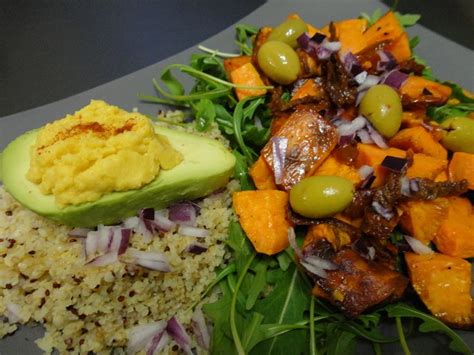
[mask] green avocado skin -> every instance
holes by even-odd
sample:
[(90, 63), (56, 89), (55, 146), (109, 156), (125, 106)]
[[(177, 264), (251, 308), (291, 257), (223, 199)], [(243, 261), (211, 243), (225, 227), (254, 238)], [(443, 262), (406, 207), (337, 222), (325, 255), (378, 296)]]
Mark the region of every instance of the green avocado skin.
[(167, 171), (161, 170), (157, 178), (150, 183), (139, 189), (122, 192), (115, 192), (105, 195), (97, 201), (61, 208), (57, 206), (52, 195), (45, 195), (41, 193), (37, 186), (26, 179), (26, 174), (29, 168), (30, 156), (30, 148), (35, 142), (37, 130), (30, 131), (20, 136), (8, 145), (1, 155), (0, 169), (3, 173), (3, 181), (5, 189), (21, 204), (38, 214), (67, 225), (79, 227), (92, 227), (102, 224), (115, 224), (128, 217), (136, 215), (141, 208), (151, 207), (158, 209), (164, 208), (174, 202), (201, 198), (226, 185), (232, 175), (235, 163), (235, 158), (222, 144), (214, 140), (162, 127), (157, 125), (155, 129), (158, 133), (167, 137), (174, 148), (182, 153), (184, 160), (176, 167)]

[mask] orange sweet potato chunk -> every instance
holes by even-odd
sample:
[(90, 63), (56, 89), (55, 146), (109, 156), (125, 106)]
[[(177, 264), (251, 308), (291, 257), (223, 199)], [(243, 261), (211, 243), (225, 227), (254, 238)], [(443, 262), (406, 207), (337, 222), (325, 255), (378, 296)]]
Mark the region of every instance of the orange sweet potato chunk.
[(449, 180), (454, 181), (466, 179), (468, 182), (468, 188), (474, 191), (474, 154), (472, 154), (461, 152), (455, 152), (449, 164)]
[(233, 193), (233, 205), (241, 225), (257, 252), (269, 255), (275, 254), (285, 249), (288, 245), (288, 229), (290, 225), (286, 218), (286, 213), (288, 205), (288, 195), (286, 192), (277, 190), (259, 190), (255, 191), (242, 191)]
[(423, 200), (408, 201), (400, 205), (402, 212), (400, 219), (400, 224), (405, 232), (425, 244), (429, 244), (435, 237), (445, 216), (447, 215), (449, 203), (446, 198), (439, 198), (431, 201)]
[[(260, 75), (252, 63), (249, 62), (234, 70), (230, 74), (230, 78), (232, 83), (240, 85), (255, 86), (263, 86), (265, 85)], [(234, 90), (239, 100), (239, 101), (251, 96), (258, 96), (266, 94), (266, 89), (247, 89), (239, 88)]]
[(352, 166), (342, 163), (338, 160), (331, 154), (324, 161), (316, 170), (313, 175), (316, 176), (324, 175), (331, 176), (339, 176), (347, 179), (351, 181), (354, 185), (358, 185), (361, 181), (361, 179), (357, 169)]
[(405, 150), (412, 149), (416, 153), (422, 153), (436, 158), (447, 159), (447, 151), (441, 144), (436, 141), (434, 136), (423, 127), (420, 126), (416, 127), (408, 128), (400, 130), (394, 137), (392, 137), (389, 142), (389, 146)]
[(302, 248), (303, 250), (310, 245), (320, 240), (325, 240), (329, 242), (333, 247), (336, 250), (345, 245), (350, 243), (351, 241), (350, 235), (346, 232), (329, 224), (323, 223), (325, 224), (321, 224), (310, 226), (303, 242)]
[(299, 87), (293, 95), (291, 99), (291, 101), (297, 100), (308, 96), (315, 97), (316, 97), (320, 96), (322, 92), (322, 88), (321, 87), (317, 85), (315, 81), (311, 79), (304, 81), (304, 84)]
[(408, 35), (404, 32), (396, 39), (392, 41), (392, 43), (385, 47), (384, 50), (388, 51), (394, 56), (398, 63), (408, 60), (412, 55), (409, 43)]
[(474, 213), (472, 205), (468, 199), (459, 197), (449, 197), (449, 203), (448, 210), (434, 239), (434, 242), (438, 249), (443, 253), (454, 257), (469, 258), (474, 257)]
[(385, 179), (387, 172), (385, 168), (381, 167), (382, 162), (386, 156), (392, 156), (401, 158), (405, 158), (406, 152), (402, 150), (395, 148), (382, 149), (376, 146), (377, 145), (359, 143), (357, 146), (358, 154), (356, 162), (356, 167), (359, 168), (364, 165), (371, 166), (374, 170), (376, 178), (373, 183), (371, 187), (377, 187), (382, 185)]
[(447, 159), (440, 159), (424, 154), (413, 154), (413, 160), (412, 164), (407, 170), (407, 177), (412, 178), (421, 178), (434, 179), (441, 173), (447, 169), (448, 163)]
[(277, 188), (275, 184), (274, 179), (273, 173), (271, 169), (266, 162), (264, 158), (261, 155), (256, 162), (252, 166), (249, 170), (249, 174), (252, 178), (255, 185), (259, 190), (276, 190)]
[(246, 55), (242, 55), (237, 57), (229, 58), (224, 59), (224, 68), (228, 76), (233, 71), (237, 69), (246, 64), (251, 62), (251, 56)]
[(426, 90), (434, 97), (439, 99), (439, 103), (443, 103), (447, 101), (451, 94), (452, 90), (449, 86), (444, 85), (419, 76), (414, 75), (410, 75), (400, 88), (400, 93), (407, 96), (412, 99), (416, 99), (420, 98), (425, 95)]
[(398, 39), (404, 32), (403, 28), (392, 11), (388, 11), (386, 14), (379, 19), (370, 27), (364, 33), (364, 39), (367, 47), (372, 46), (378, 43), (386, 41), (394, 41)]
[(462, 259), (449, 256), (437, 253), (426, 255), (418, 255), (414, 253), (406, 253), (405, 258), (413, 287), (423, 302), (433, 314), (444, 322), (451, 326), (462, 328), (471, 328), (474, 324), (474, 315), (472, 311), (473, 301), (471, 295), (471, 266), (469, 262)]

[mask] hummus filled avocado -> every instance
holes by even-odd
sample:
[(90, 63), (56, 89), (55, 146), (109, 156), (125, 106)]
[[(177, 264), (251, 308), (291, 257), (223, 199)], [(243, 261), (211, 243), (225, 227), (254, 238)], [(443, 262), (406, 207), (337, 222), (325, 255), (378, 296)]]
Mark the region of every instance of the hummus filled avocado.
[[(235, 160), (232, 154), (219, 142), (206, 138), (154, 125), (144, 116), (137, 113), (129, 113), (100, 101), (93, 101), (90, 105), (63, 120), (70, 119), (65, 130), (56, 126), (54, 132), (44, 133), (43, 129), (30, 131), (20, 136), (7, 146), (0, 161), (4, 185), (7, 191), (23, 205), (39, 214), (69, 225), (78, 226), (95, 226), (99, 224), (111, 224), (136, 214), (143, 207), (163, 208), (175, 201), (200, 198), (225, 185), (232, 174)], [(92, 111), (101, 116), (96, 126), (91, 117), (81, 124), (89, 123), (92, 128), (85, 130), (87, 135), (82, 134), (82, 128), (73, 128), (80, 124), (84, 114), (93, 116)], [(137, 133), (123, 129), (132, 125), (142, 130)], [(104, 119), (121, 116), (115, 125)], [(37, 151), (48, 151), (49, 156), (38, 158)], [(60, 138), (60, 143), (56, 148), (54, 142)], [(66, 142), (75, 136), (80, 138)]]

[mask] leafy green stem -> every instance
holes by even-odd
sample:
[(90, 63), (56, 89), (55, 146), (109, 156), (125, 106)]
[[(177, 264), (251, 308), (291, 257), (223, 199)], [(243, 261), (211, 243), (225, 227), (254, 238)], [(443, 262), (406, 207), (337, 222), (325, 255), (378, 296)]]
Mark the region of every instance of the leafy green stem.
[(408, 345), (406, 341), (402, 323), (401, 318), (402, 317), (395, 317), (397, 332), (399, 337), (399, 341), (403, 351), (405, 355), (411, 355), (411, 353), (408, 347)]
[(236, 311), (237, 295), (240, 287), (243, 281), (247, 271), (256, 255), (254, 251), (253, 253), (249, 258), (244, 267), (241, 274), (238, 279), (237, 284), (232, 296), (230, 314), (230, 321), (231, 331), (235, 346), (238, 354), (241, 355), (245, 355), (245, 351), (242, 345), (242, 343), (237, 330), (236, 321)]
[(211, 49), (202, 45), (198, 45), (198, 49), (199, 49), (202, 51), (219, 57), (226, 58), (238, 57), (240, 55), (238, 54), (221, 52), (220, 51)]
[(313, 296), (311, 297), (310, 306), (310, 313), (309, 317), (310, 317), (309, 321), (310, 335), (310, 354), (313, 355), (318, 355), (317, 346), (316, 348), (315, 327), (314, 313), (315, 309), (315, 297)]

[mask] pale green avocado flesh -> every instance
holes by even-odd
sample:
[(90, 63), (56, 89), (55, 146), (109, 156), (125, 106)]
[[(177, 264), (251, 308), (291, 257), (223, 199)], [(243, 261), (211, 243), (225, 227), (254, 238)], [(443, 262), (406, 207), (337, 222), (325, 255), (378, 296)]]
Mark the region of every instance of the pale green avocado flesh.
[(164, 208), (173, 202), (201, 198), (226, 185), (233, 172), (235, 158), (222, 144), (217, 141), (187, 133), (156, 126), (156, 131), (168, 138), (172, 146), (183, 155), (184, 159), (179, 165), (169, 170), (161, 170), (157, 178), (140, 189), (123, 192), (115, 192), (105, 195), (97, 201), (61, 208), (56, 204), (53, 196), (41, 193), (37, 185), (29, 181), (26, 176), (30, 163), (30, 148), (35, 142), (37, 130), (30, 131), (20, 136), (8, 145), (0, 157), (0, 170), (3, 174), (3, 183), (5, 188), (16, 200), (29, 209), (41, 215), (71, 226), (92, 227), (101, 224), (115, 224), (128, 217), (136, 215), (140, 209), (147, 207), (158, 209)]

